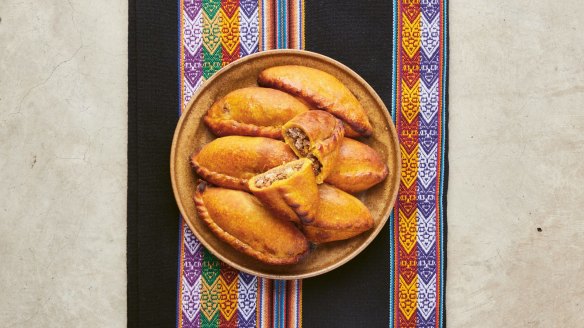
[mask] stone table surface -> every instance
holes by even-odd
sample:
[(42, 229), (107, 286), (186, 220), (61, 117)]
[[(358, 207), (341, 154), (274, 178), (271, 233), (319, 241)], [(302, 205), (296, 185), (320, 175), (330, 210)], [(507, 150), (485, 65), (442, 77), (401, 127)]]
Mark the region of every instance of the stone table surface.
[(510, 1), (494, 0), (465, 1), (457, 0), (450, 3), (450, 82), (449, 152), (450, 168), (448, 199), (448, 231), (447, 320), (451, 327), (584, 327), (584, 143), (584, 2), (571, 0), (561, 2), (525, 0)]
[[(584, 129), (584, 4), (576, 0), (557, 2), (538, 0), (485, 0), (469, 1), (455, 0), (450, 3), (449, 146), (447, 320), (449, 327), (582, 327), (584, 315)], [(0, 4), (0, 236), (0, 326), (6, 327), (69, 327), (124, 327), (126, 323), (126, 283), (125, 248), (127, 156), (127, 3), (123, 1), (46, 0), (42, 1), (2, 0)]]
[(34, 1), (0, 0), (0, 289), (0, 327), (124, 327), (126, 323), (126, 247), (127, 129), (127, 41), (128, 5), (126, 1), (114, 0), (85, 1), (79, 0), (50, 0)]

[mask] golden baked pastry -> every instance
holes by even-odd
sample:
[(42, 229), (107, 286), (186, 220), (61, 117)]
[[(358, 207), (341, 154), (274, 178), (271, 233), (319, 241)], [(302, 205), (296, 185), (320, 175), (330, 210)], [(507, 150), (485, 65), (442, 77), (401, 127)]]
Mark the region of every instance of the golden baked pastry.
[(344, 130), (342, 122), (327, 112), (318, 110), (312, 110), (298, 115), (284, 125), (282, 129), (282, 134), (285, 141), (299, 157), (305, 157), (313, 161), (313, 167), (317, 183), (322, 183), (334, 166), (344, 134)]
[(248, 193), (241, 191), (208, 186), (205, 181), (201, 181), (195, 192), (194, 199), (198, 216), (211, 230), (218, 237), (236, 249), (262, 262), (280, 265), (297, 263), (309, 251), (309, 243), (300, 231), (291, 222), (287, 222), (276, 217), (261, 204), (256, 197)]
[(235, 189), (248, 190), (247, 183), (249, 179), (258, 174), (287, 162), (292, 161), (297, 159), (293, 152), (284, 142), (268, 138), (258, 137), (229, 136), (218, 138), (209, 143), (191, 157), (191, 164), (199, 176), (211, 183), (215, 185)]
[(322, 184), (318, 186), (320, 195), (319, 210), (312, 224), (303, 226), (303, 230), (308, 240), (314, 243), (321, 243), (347, 239), (358, 235), (374, 226), (374, 221), (368, 209), (363, 203), (353, 196), (341, 190), (327, 184)]
[(279, 217), (298, 223), (309, 223), (313, 221), (318, 209), (319, 198), (317, 184), (312, 169), (312, 162), (305, 158), (290, 162), (269, 170), (250, 179), (248, 183), (249, 188), (254, 195), (265, 205), (269, 208)]
[[(354, 138), (361, 137), (361, 134), (358, 133), (351, 128), (348, 124), (344, 123), (343, 122), (343, 126), (345, 131), (345, 136), (348, 137)], [(318, 110), (318, 109), (311, 105), (301, 98), (297, 98), (299, 97), (295, 98), (300, 101), (310, 110)]]
[(308, 103), (318, 109), (325, 110), (339, 118), (361, 136), (368, 136), (372, 134), (373, 130), (365, 111), (357, 99), (347, 87), (333, 75), (317, 69), (303, 66), (292, 65), (272, 67), (264, 70), (259, 74), (258, 81), (258, 85), (279, 89), (294, 95), (303, 99)]
[(335, 186), (349, 193), (356, 193), (367, 189), (384, 180), (388, 174), (388, 168), (379, 154), (372, 148), (365, 144), (349, 138), (344, 138), (340, 148), (336, 163), (331, 172), (325, 180), (325, 182)]
[(204, 118), (204, 122), (215, 135), (222, 136), (230, 135), (257, 136), (282, 139), (281, 132), (282, 125), (298, 114), (310, 110), (305, 104), (289, 94), (275, 89), (255, 87), (248, 87), (235, 90), (215, 102), (208, 111)]
[(352, 129), (348, 124), (344, 123), (343, 125), (345, 130), (345, 137), (356, 138), (361, 137), (361, 135)]

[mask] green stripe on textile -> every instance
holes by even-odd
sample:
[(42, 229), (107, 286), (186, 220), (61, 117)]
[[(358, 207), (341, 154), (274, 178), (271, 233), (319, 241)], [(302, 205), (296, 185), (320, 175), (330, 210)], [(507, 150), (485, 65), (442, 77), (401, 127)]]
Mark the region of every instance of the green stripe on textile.
[(214, 53), (210, 53), (206, 48), (203, 48), (203, 57), (204, 61), (203, 66), (203, 76), (205, 80), (209, 78), (222, 68), (222, 48), (220, 44)]
[(222, 57), (221, 34), (221, 24), (219, 10), (222, 2), (218, 0), (204, 0), (202, 5), (204, 13), (203, 22), (203, 78), (206, 79), (210, 78), (213, 74), (222, 68)]
[(219, 326), (219, 310), (218, 308), (220, 295), (218, 278), (220, 274), (220, 261), (207, 250), (203, 249), (202, 277), (204, 281), (203, 282), (201, 301), (202, 312), (201, 319), (201, 328), (215, 328)]
[(209, 16), (214, 16), (218, 13), (221, 6), (221, 0), (203, 0), (203, 11)]
[[(222, 68), (221, 24), (220, 16), (221, 0), (202, 0), (203, 18), (203, 79), (206, 80)], [(202, 277), (201, 304), (201, 328), (215, 328), (219, 327), (220, 317), (219, 305), (220, 293), (219, 279), (220, 273), (220, 261), (206, 249), (203, 249)]]

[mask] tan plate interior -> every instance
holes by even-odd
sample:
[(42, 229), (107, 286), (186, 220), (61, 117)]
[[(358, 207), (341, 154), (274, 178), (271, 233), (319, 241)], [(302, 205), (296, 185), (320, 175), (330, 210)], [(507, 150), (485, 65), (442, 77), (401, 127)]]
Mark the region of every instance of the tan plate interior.
[[(344, 65), (325, 56), (307, 51), (293, 50), (275, 50), (262, 52), (242, 58), (226, 66), (204, 83), (192, 97), (178, 123), (174, 136), (171, 152), (171, 175), (173, 190), (180, 212), (196, 236), (209, 251), (226, 263), (239, 270), (262, 277), (277, 279), (300, 279), (323, 274), (347, 262), (361, 252), (378, 234), (388, 219), (396, 197), (399, 183), (400, 155), (396, 132), (387, 109), (377, 94), (361, 77)], [(376, 149), (386, 161), (389, 168), (389, 175), (383, 182), (364, 192), (358, 196), (370, 210), (375, 221), (375, 227), (367, 232), (348, 240), (319, 245), (302, 261), (296, 265), (277, 266), (264, 264), (235, 250), (215, 236), (197, 216), (192, 198), (198, 177), (190, 167), (189, 157), (195, 150), (215, 138), (206, 127), (201, 118), (214, 101), (233, 90), (248, 86), (257, 85), (256, 78), (263, 69), (279, 65), (302, 65), (316, 68), (336, 76), (355, 94), (366, 110), (374, 130), (373, 136), (359, 140)]]

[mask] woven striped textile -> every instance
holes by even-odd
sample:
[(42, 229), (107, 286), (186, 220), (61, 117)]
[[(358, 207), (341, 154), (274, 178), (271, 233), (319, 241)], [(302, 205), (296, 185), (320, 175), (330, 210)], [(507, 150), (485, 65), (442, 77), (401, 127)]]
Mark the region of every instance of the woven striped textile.
[(445, 246), (444, 189), (446, 132), (445, 128), (446, 108), (446, 39), (446, 1), (438, 0), (413, 1), (409, 0), (395, 0), (394, 4), (393, 95), (392, 114), (396, 123), (402, 158), (402, 172), (398, 199), (393, 215), (393, 222), (390, 226), (390, 260), (392, 267), (390, 271), (390, 327), (440, 327), (444, 325), (444, 262)]
[[(203, 82), (224, 66), (242, 57), (259, 51), (280, 48), (291, 48), (302, 49), (304, 45), (304, 28), (303, 1), (213, 0), (180, 0), (179, 5), (179, 53), (180, 111), (184, 109), (193, 94)], [(260, 278), (238, 271), (221, 262), (204, 248), (181, 218), (180, 223), (180, 253), (178, 285), (177, 327), (301, 327), (302, 281), (279, 281)]]
[[(392, 91), (391, 113), (397, 128), (402, 160), (402, 173), (398, 198), (389, 223), (389, 292), (389, 327), (444, 327), (445, 241), (446, 236), (445, 205), (445, 178), (447, 171), (446, 151), (447, 43), (447, 2), (443, 0), (393, 0), (393, 13), (386, 14), (393, 19), (393, 40), (393, 53), (386, 54), (393, 64), (392, 70), (387, 72)], [(239, 0), (235, 1), (179, 0), (179, 62), (180, 110), (184, 109), (191, 96), (203, 82), (228, 63), (249, 54), (264, 50), (280, 48), (305, 49), (304, 1)], [(180, 219), (180, 252), (178, 282), (177, 327), (302, 327), (302, 281), (278, 281), (260, 278), (240, 272), (220, 262), (202, 246), (184, 222)], [(348, 306), (337, 311), (350, 311), (352, 306)], [(373, 316), (382, 314), (368, 313)]]

